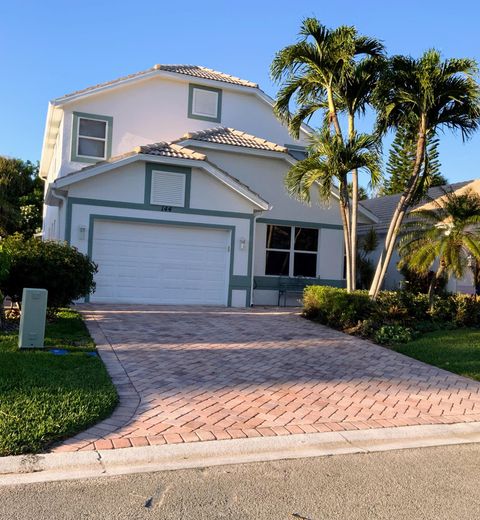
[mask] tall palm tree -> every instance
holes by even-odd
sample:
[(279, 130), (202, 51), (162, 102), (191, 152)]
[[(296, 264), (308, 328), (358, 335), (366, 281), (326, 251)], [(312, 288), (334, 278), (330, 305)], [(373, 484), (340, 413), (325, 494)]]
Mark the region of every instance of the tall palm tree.
[[(355, 134), (355, 122), (356, 116), (365, 114), (367, 107), (371, 103), (372, 95), (380, 74), (381, 69), (384, 64), (383, 56), (367, 57), (356, 62), (338, 87), (336, 93), (337, 105), (347, 114), (348, 126), (348, 139), (352, 139)], [(357, 272), (357, 231), (359, 194), (358, 171), (355, 169), (351, 171), (352, 177), (350, 228), (351, 255), (351, 289), (356, 290)], [(374, 187), (376, 179), (370, 178), (370, 184)]]
[(429, 50), (418, 59), (402, 56), (392, 57), (383, 71), (375, 92), (375, 104), (379, 112), (378, 123), (378, 132), (385, 132), (391, 128), (397, 129), (401, 127), (409, 129), (415, 137), (416, 145), (415, 159), (408, 182), (392, 217), (369, 294), (375, 299), (383, 282), (405, 214), (414, 201), (419, 189), (424, 181), (422, 177), (429, 169), (421, 168), (424, 164), (427, 139), (436, 135), (439, 129), (459, 130), (464, 140), (478, 129), (480, 120), (480, 89), (475, 77), (477, 73), (477, 63), (469, 59), (454, 59), (442, 60), (439, 51)]
[[(347, 174), (353, 170), (367, 170), (373, 179), (377, 179), (380, 175), (380, 154), (376, 137), (371, 135), (354, 133), (348, 141), (344, 142), (339, 135), (329, 133), (328, 129), (324, 129), (311, 136), (308, 157), (292, 166), (286, 175), (285, 182), (286, 189), (291, 196), (303, 202), (310, 203), (313, 192), (317, 187), (320, 199), (328, 201), (331, 197), (332, 191), (338, 186), (346, 183)], [(338, 195), (341, 203), (344, 203), (344, 190), (340, 189)]]
[(480, 260), (480, 196), (469, 190), (462, 194), (443, 190), (444, 194), (439, 201), (434, 201), (425, 208), (411, 212), (412, 220), (405, 225), (405, 233), (402, 237), (399, 244), (399, 251), (401, 258), (399, 267), (405, 266), (421, 274), (427, 274), (438, 260), (438, 265), (435, 275), (431, 281), (428, 294), (432, 305), (435, 287), (440, 277), (454, 275), (458, 278), (462, 278), (467, 268), (472, 268), (472, 260)]
[[(271, 66), (271, 75), (275, 81), (282, 84), (275, 103), (275, 112), (280, 119), (287, 124), (292, 135), (298, 138), (302, 122), (310, 119), (315, 112), (322, 111), (327, 125), (343, 142), (343, 135), (338, 116), (338, 89), (355, 67), (355, 59), (362, 56), (379, 56), (383, 54), (383, 45), (378, 41), (358, 34), (354, 27), (344, 26), (331, 30), (322, 25), (317, 19), (307, 18), (301, 24), (300, 39), (297, 43), (287, 46), (276, 54)], [(340, 193), (340, 212), (342, 217), (347, 265), (347, 289), (352, 290), (352, 271), (351, 266), (352, 252), (351, 247), (350, 202), (347, 183), (341, 180), (338, 186)], [(293, 112), (289, 109), (292, 103), (297, 105)]]

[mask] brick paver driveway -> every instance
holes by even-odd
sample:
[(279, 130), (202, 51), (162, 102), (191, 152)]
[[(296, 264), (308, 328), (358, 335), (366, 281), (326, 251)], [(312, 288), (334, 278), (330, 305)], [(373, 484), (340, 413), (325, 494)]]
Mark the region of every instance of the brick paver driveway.
[(265, 436), (410, 425), (480, 421), (480, 384), (419, 362), (370, 343), (304, 320), (293, 310), (263, 309), (245, 310), (183, 307), (90, 305), (83, 308), (101, 353), (119, 389), (122, 403), (112, 417), (60, 446), (57, 450), (99, 449), (205, 440)]

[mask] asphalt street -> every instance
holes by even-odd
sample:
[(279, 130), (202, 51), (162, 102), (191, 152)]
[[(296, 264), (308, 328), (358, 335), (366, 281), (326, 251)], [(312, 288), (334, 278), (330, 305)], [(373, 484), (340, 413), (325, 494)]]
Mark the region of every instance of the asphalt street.
[(0, 519), (5, 520), (155, 519), (182, 520), (248, 519), (263, 520), (395, 519), (476, 520), (480, 518), (480, 444), (314, 458), (227, 466), (190, 470), (170, 471), (82, 480), (0, 487)]

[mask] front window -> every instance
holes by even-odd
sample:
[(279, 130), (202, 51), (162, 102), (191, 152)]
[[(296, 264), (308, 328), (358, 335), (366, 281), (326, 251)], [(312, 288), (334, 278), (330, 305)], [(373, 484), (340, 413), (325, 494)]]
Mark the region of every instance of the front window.
[(318, 229), (285, 226), (267, 225), (266, 252), (266, 260), (265, 275), (288, 276), (317, 277)]
[(74, 113), (73, 124), (72, 149), (72, 161), (87, 162), (96, 162), (110, 158), (111, 146), (112, 118), (107, 116), (98, 116), (87, 114)]

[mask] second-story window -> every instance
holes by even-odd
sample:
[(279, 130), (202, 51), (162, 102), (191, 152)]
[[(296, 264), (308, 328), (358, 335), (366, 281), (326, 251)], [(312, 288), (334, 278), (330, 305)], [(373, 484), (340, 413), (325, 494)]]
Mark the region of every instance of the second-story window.
[(72, 161), (85, 162), (96, 162), (110, 158), (111, 152), (112, 118), (108, 116), (99, 116), (91, 114), (75, 113), (73, 115), (72, 150)]
[(189, 87), (188, 110), (188, 117), (192, 119), (197, 119), (214, 122), (221, 122), (222, 95), (222, 91), (216, 88), (200, 85), (190, 84)]

